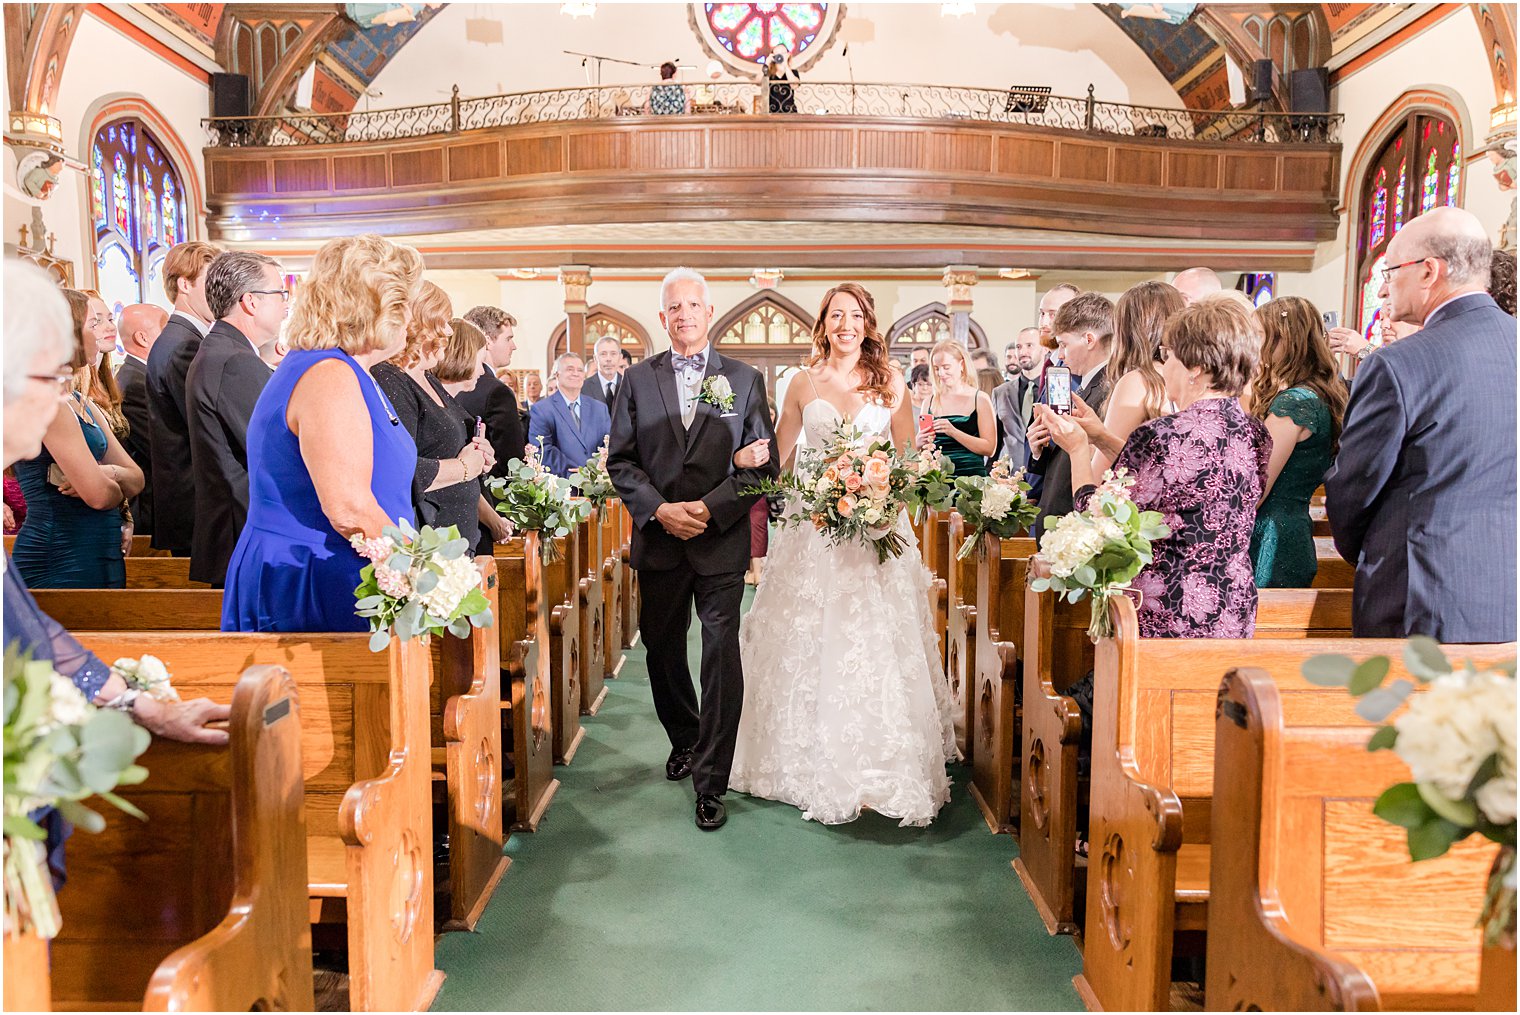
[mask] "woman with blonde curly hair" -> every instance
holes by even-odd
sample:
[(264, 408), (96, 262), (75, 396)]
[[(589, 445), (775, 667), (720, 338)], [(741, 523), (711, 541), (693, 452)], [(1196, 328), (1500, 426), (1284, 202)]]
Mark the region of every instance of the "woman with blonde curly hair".
[(987, 476), (991, 457), (995, 457), (997, 423), (990, 397), (978, 387), (967, 351), (959, 342), (949, 339), (937, 343), (930, 352), (934, 391), (930, 401), (931, 418), (924, 427), (922, 419), (915, 439), (919, 447), (933, 446), (953, 462), (955, 474), (959, 476)]
[(297, 292), (288, 325), (288, 353), (259, 397), (247, 430), (249, 502), (247, 520), (228, 567), (222, 622), (224, 631), (364, 631), (368, 623), (354, 613), (353, 592), (365, 561), (351, 548), (349, 537), (375, 538), (401, 517), (413, 523), (412, 486), (417, 463), (417, 446), (372, 375), (372, 368), (404, 349), (413, 306), (421, 285), (422, 259), (415, 249), (369, 234), (330, 240), (316, 253), (309, 278)]
[[(946, 763), (956, 752), (949, 691), (927, 605), (928, 578), (904, 511), (873, 517), (869, 499), (846, 495), (839, 509), (899, 535), (906, 547), (901, 556), (880, 560), (875, 550), (858, 544), (833, 544), (810, 524), (781, 529), (769, 547), (765, 578), (739, 631), (745, 693), (728, 787), (798, 807), (805, 818), (831, 824), (852, 821), (866, 808), (909, 825), (928, 825), (950, 794)], [(842, 424), (849, 424), (866, 437), (906, 445), (913, 433), (911, 406), (901, 371), (890, 364), (870, 293), (848, 282), (825, 294), (814, 331), (814, 353), (807, 369), (787, 386), (777, 440), (783, 462), (797, 444), (812, 449), (828, 447)], [(857, 489), (885, 481), (889, 468), (884, 455), (847, 480)]]
[(1304, 298), (1288, 296), (1271, 300), (1254, 313), (1262, 331), (1261, 362), (1250, 389), (1250, 405), (1253, 415), (1264, 422), (1273, 442), (1263, 499), (1258, 507), (1251, 542), (1251, 553), (1257, 587), (1309, 588), (1318, 568), (1308, 503), (1332, 464), (1348, 399), (1317, 308)]
[(372, 372), (417, 445), (418, 458), (413, 483), (413, 504), (418, 525), (455, 526), (473, 549), (479, 542), (482, 494), (479, 478), (493, 467), (495, 459), (490, 443), (475, 437), (472, 422), (449, 394), (435, 372), (453, 335), (451, 301), (440, 287), (425, 280), (413, 305), (405, 347), (388, 361), (376, 365)]

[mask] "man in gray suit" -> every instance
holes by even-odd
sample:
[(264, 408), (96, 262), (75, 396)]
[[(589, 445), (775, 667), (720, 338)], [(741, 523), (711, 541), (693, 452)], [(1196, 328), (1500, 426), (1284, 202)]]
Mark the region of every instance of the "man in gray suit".
[(1026, 432), (1032, 417), (1033, 406), (1046, 354), (1040, 343), (1038, 327), (1032, 326), (1021, 330), (1016, 340), (1005, 348), (1005, 361), (1009, 366), (1010, 380), (994, 389), (992, 399), (1002, 438), (1003, 457), (1016, 469), (1025, 469), (1029, 460)]
[(1462, 209), (1440, 208), (1412, 220), (1388, 244), (1383, 291), (1396, 320), (1420, 325), (1423, 329), (1367, 359), (1357, 374), (1334, 466), (1326, 478), (1327, 508), (1338, 552), (1356, 566), (1352, 632), (1358, 637), (1403, 637), (1422, 633), (1445, 643), (1505, 642), (1516, 638), (1516, 322), (1486, 294), (1492, 247), (1478, 219)]

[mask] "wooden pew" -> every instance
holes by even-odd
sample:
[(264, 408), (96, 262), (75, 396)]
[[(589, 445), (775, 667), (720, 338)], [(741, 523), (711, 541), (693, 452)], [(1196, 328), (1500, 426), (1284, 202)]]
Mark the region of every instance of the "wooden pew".
[(581, 574), (579, 533), (574, 529), (567, 536), (555, 538), (556, 559), (544, 565), (545, 587), (549, 609), (549, 648), (553, 671), (551, 685), (553, 756), (556, 764), (570, 764), (585, 735), (580, 719), (582, 700), (579, 583)]
[(605, 628), (602, 574), (603, 564), (601, 513), (593, 507), (589, 516), (579, 527), (578, 538), (580, 557), (577, 582), (580, 652), (580, 713), (587, 715), (595, 715), (605, 698), (606, 650), (604, 643)]
[(606, 679), (617, 677), (623, 661), (624, 635), (624, 602), (623, 562), (620, 550), (622, 506), (620, 501), (612, 500), (599, 515), (601, 530), (601, 559), (599, 564), (602, 587), (604, 622), (603, 630), (604, 672)]
[[(1410, 863), (1404, 830), (1372, 815), (1372, 804), (1386, 787), (1409, 780), (1409, 770), (1391, 751), (1369, 753), (1365, 747), (1375, 727), (1359, 719), (1330, 725), (1328, 716), (1307, 714), (1294, 691), (1296, 670), (1232, 669), (1219, 689), (1214, 717), (1213, 833), (1231, 848), (1218, 850), (1210, 866), (1206, 1007), (1216, 1011), (1420, 1009), (1514, 1011), (1513, 953), (1507, 957), (1511, 979), (1507, 998), (1479, 997), (1481, 932), (1476, 926), (1496, 845), (1473, 836), (1439, 859)], [(1358, 643), (1357, 658), (1373, 653)]]
[(553, 681), (552, 655), (549, 650), (549, 605), (544, 589), (545, 576), (537, 533), (531, 532), (493, 548), (499, 571), (501, 612), (498, 621), (502, 684), (511, 690), (502, 695), (502, 737), (511, 744), (511, 773), (503, 772), (503, 787), (509, 787), (512, 831), (536, 831), (561, 783), (553, 776), (552, 732), (553, 722), (550, 685)]
[[(1392, 678), (1403, 677), (1402, 640), (1316, 639), (1350, 612), (1347, 605), (1323, 602), (1325, 596), (1348, 598), (1349, 592), (1319, 592), (1319, 602), (1297, 604), (1308, 610), (1299, 633), (1267, 626), (1255, 640), (1141, 639), (1134, 604), (1125, 598), (1111, 604), (1116, 636), (1097, 645), (1090, 814), (1092, 851), (1088, 866), (1083, 971), (1073, 981), (1090, 1010), (1165, 1010), (1170, 993), (1174, 935), (1205, 931), (1214, 921), (1208, 919), (1213, 808), (1215, 708), (1222, 674), (1235, 666), (1259, 667), (1272, 673), (1295, 723), (1314, 725), (1356, 725), (1355, 700), (1343, 689), (1310, 685), (1299, 673), (1302, 662), (1325, 651), (1353, 656), (1386, 655), (1393, 661)], [(1482, 662), (1515, 658), (1513, 645), (1464, 647), (1463, 656)], [(1312, 854), (1311, 834), (1305, 829), (1291, 837), (1290, 850)], [(1259, 623), (1274, 610), (1264, 594)]]
[[(370, 653), (367, 634), (242, 634), (215, 632), (74, 631), (81, 642), (107, 660), (147, 652), (164, 659), (182, 696), (227, 701), (232, 694), (228, 672), (257, 664), (277, 664), (289, 671), (300, 689), (304, 715), (303, 748), (307, 819), (307, 891), (314, 900), (312, 920), (345, 920), (352, 1010), (423, 1010), (430, 1004), (444, 976), (434, 966), (431, 777), (428, 719), (429, 651), (420, 641), (394, 642), (386, 652)], [(96, 599), (139, 594), (130, 591), (91, 595)]]
[(975, 646), (974, 669), (969, 669), (969, 686), (975, 703), (967, 717), (972, 779), (970, 790), (992, 832), (1012, 832), (1018, 805), (1016, 777), (1020, 766), (1020, 728), (1019, 661), (1024, 641), (1024, 597), (1029, 559), (1036, 549), (1034, 540), (1026, 538), (1000, 539), (988, 535), (985, 554), (976, 571), (974, 630), (968, 633)]
[(944, 663), (948, 654), (948, 587), (952, 552), (949, 546), (949, 512), (928, 512), (924, 523), (925, 537), (922, 547), (925, 564), (931, 575), (929, 595), (931, 616), (938, 641), (940, 658)]
[[(155, 549), (151, 546), (151, 536), (145, 535), (134, 535), (128, 557), (169, 557), (168, 551)], [(4, 550), (8, 554), (12, 551), (16, 536), (7, 534), (4, 538)]]
[[(63, 929), (51, 948), (52, 1006), (62, 1011), (101, 1007), (158, 1011), (311, 1010), (314, 1006), (310, 930), (307, 910), (301, 707), (292, 677), (276, 665), (247, 668), (233, 689), (229, 749), (156, 740), (139, 761), (151, 773), (145, 783), (117, 791), (148, 815), (146, 823), (111, 810), (103, 833), (73, 835), (65, 846), (69, 880), (59, 895)], [(12, 979), (27, 972), (6, 963), (8, 1008)]]
[(1315, 540), (1318, 569), (1312, 584), (1313, 588), (1341, 588), (1348, 589), (1353, 587), (1355, 575), (1355, 565), (1341, 558), (1330, 537), (1316, 535)]
[(637, 571), (631, 566), (631, 537), (633, 522), (626, 505), (620, 502), (620, 539), (618, 551), (622, 566), (623, 641), (622, 648), (631, 648), (637, 639), (639, 632), (639, 591)]
[(977, 568), (978, 553), (961, 560), (956, 553), (967, 535), (967, 527), (960, 513), (952, 510), (949, 514), (946, 529), (947, 560), (945, 593), (944, 668), (950, 689), (957, 745), (964, 759), (973, 760), (973, 735), (975, 695), (973, 688), (976, 669)]
[[(1076, 702), (1065, 691), (1095, 666), (1094, 649), (1086, 634), (1090, 616), (1090, 601), (1067, 604), (1051, 593), (1026, 595), (1022, 747), (1019, 824), (1020, 857), (1013, 863), (1050, 933), (1076, 933), (1078, 913), (1077, 895), (1083, 884), (1075, 853), (1079, 815), (1084, 811), (1077, 761), (1081, 722)], [(1328, 590), (1258, 590), (1257, 639), (1346, 637), (1350, 631), (1351, 592)]]

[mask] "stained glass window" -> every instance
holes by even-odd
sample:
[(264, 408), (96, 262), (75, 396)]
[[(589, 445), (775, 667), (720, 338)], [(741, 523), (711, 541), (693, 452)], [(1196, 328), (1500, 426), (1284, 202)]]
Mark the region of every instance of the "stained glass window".
[(1421, 210), (1422, 214), (1431, 210), (1436, 206), (1440, 195), (1442, 179), (1437, 164), (1441, 154), (1433, 147), (1429, 152), (1426, 164), (1426, 169), (1422, 185)]
[(1383, 283), (1383, 272), (1386, 262), (1386, 257), (1380, 255), (1369, 268), (1364, 279), (1361, 294), (1361, 313), (1360, 318), (1363, 323), (1363, 336), (1370, 342), (1382, 344), (1377, 328), (1381, 302), (1379, 294)]
[(1446, 199), (1446, 205), (1456, 207), (1458, 203), (1457, 199), (1461, 162), (1461, 151), (1460, 140), (1453, 143), (1451, 154), (1451, 162), (1447, 172)]
[(1396, 234), (1403, 224), (1406, 193), (1406, 160), (1400, 160), (1396, 195), (1393, 231)]
[(1369, 246), (1375, 246), (1381, 243), (1386, 235), (1388, 194), (1387, 189), (1387, 173), (1385, 168), (1380, 167), (1374, 182), (1374, 190), (1370, 208), (1370, 231), (1368, 239)]
[(135, 118), (110, 124), (97, 134), (92, 150), (91, 195), (93, 210), (96, 287), (115, 312), (129, 304), (144, 302), (170, 306), (162, 287), (162, 265), (170, 247), (187, 238), (186, 213), (176, 167), (165, 158), (163, 145)]
[(717, 41), (730, 52), (747, 61), (763, 62), (774, 46), (780, 43), (798, 55), (811, 44), (824, 24), (828, 3), (711, 3), (704, 6), (705, 15)]

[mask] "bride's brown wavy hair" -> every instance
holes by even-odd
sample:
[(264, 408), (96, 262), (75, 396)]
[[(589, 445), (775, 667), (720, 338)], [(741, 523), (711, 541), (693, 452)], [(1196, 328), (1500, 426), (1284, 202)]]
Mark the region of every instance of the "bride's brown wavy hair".
[(812, 332), (812, 353), (806, 365), (811, 367), (825, 362), (831, 350), (826, 333), (826, 319), (831, 301), (837, 294), (847, 294), (857, 300), (862, 309), (865, 323), (865, 334), (861, 342), (859, 365), (864, 379), (857, 389), (869, 398), (874, 397), (889, 408), (893, 407), (895, 400), (892, 390), (894, 368), (889, 357), (887, 343), (879, 328), (872, 295), (861, 285), (847, 281), (825, 292)]

